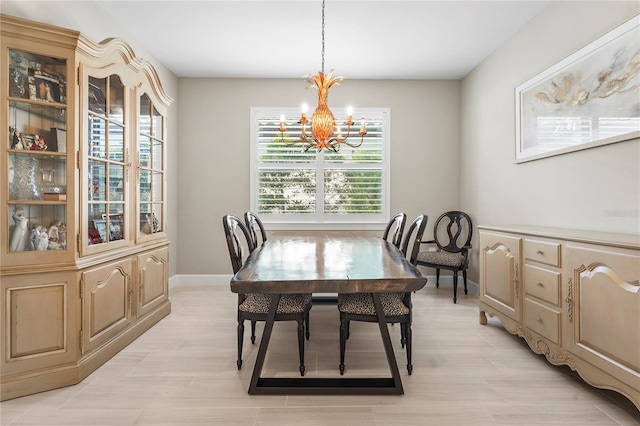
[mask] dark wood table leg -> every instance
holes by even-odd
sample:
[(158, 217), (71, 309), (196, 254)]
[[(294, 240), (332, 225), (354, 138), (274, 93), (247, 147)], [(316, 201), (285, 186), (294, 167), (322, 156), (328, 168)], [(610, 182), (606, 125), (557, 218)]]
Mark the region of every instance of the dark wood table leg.
[(258, 352), (248, 392), (250, 394), (256, 394), (257, 387), (265, 360), (267, 350), (275, 320), (275, 318), (281, 294), (272, 294), (269, 310), (262, 335)]
[(372, 297), (378, 318), (378, 323), (387, 359), (395, 387), (399, 395), (404, 393), (398, 366), (390, 336), (379, 293), (372, 293)]

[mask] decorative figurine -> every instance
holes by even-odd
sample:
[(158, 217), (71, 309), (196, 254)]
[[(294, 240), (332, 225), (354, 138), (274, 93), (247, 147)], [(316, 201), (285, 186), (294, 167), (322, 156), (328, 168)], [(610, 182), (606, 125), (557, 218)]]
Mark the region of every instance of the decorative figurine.
[(38, 226), (34, 226), (31, 232), (30, 239), (30, 250), (33, 251), (37, 250), (37, 248), (39, 244), (40, 234), (43, 228), (42, 225), (36, 225)]
[(48, 231), (48, 238), (50, 242), (56, 242), (56, 244), (59, 240), (59, 228), (62, 222), (60, 220), (56, 219), (51, 223), (51, 224)]
[(37, 248), (38, 251), (46, 251), (48, 248), (49, 244), (48, 235), (45, 229), (44, 231), (40, 233), (39, 238), (39, 242)]
[(24, 149), (24, 147), (21, 136), (20, 132), (16, 130), (13, 130), (12, 135), (12, 139), (10, 147), (12, 149)]
[(15, 225), (11, 235), (9, 251), (11, 252), (18, 251), (24, 251), (27, 247), (29, 235), (28, 232), (28, 218), (25, 217), (24, 213), (24, 209), (21, 207), (16, 207), (13, 214), (13, 218)]
[(35, 134), (37, 135), (34, 135), (34, 143), (30, 146), (30, 150), (42, 151), (47, 150), (47, 146), (45, 142), (44, 138), (39, 135)]
[(62, 224), (61, 224), (58, 231), (59, 237), (58, 242), (60, 246), (61, 249), (66, 249), (67, 231), (66, 225)]

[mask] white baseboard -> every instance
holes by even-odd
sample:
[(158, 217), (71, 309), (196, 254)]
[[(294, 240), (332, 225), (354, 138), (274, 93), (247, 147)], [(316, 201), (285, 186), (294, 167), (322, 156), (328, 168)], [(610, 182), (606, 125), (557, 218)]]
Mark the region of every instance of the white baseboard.
[[(193, 285), (229, 285), (232, 275), (207, 275), (185, 274), (173, 275), (169, 280), (169, 288), (184, 284)], [(445, 288), (452, 289), (453, 285), (453, 279), (451, 275), (442, 273), (440, 277), (440, 283), (439, 288)], [(468, 294), (479, 295), (479, 285), (471, 280), (468, 280)], [(436, 279), (436, 275), (431, 276), (427, 276), (427, 286), (431, 287), (435, 287)], [(462, 292), (464, 287), (462, 277), (458, 276), (458, 291)]]
[(208, 275), (186, 274), (175, 275), (169, 278), (169, 288), (175, 287), (175, 286), (188, 284), (189, 285), (229, 285), (232, 275), (228, 274), (228, 275), (223, 274), (221, 275)]

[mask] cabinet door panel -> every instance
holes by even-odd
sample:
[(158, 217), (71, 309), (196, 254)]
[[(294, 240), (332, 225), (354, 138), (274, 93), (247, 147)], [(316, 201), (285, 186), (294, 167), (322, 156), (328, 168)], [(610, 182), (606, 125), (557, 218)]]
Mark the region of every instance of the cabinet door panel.
[(573, 272), (571, 279), (568, 283), (566, 300), (569, 320), (570, 350), (591, 363), (628, 383), (637, 383), (640, 391), (640, 286), (637, 281), (640, 277), (640, 256), (636, 253), (619, 249), (609, 251), (590, 249), (578, 246), (568, 246), (567, 251), (567, 259)]
[(168, 251), (166, 247), (161, 249), (143, 253), (138, 256), (139, 279), (138, 298), (138, 317), (145, 315), (156, 307), (160, 303), (168, 299)]
[(82, 273), (83, 297), (83, 339), (82, 352), (84, 353), (100, 345), (128, 326), (131, 322), (131, 298), (132, 294), (131, 283), (131, 260), (127, 259), (105, 265)]
[(521, 238), (507, 235), (481, 232), (480, 236), (481, 252), (480, 264), (481, 276), (481, 300), (485, 303), (517, 321), (521, 321), (521, 279), (519, 270)]
[(35, 368), (42, 368), (73, 360), (77, 354), (77, 335), (75, 318), (68, 313), (74, 310), (77, 302), (76, 277), (73, 273), (43, 273), (26, 276), (2, 277), (2, 294), (6, 296), (6, 302), (2, 306), (3, 313), (2, 342), (1, 349), (4, 354), (1, 371), (6, 375)]

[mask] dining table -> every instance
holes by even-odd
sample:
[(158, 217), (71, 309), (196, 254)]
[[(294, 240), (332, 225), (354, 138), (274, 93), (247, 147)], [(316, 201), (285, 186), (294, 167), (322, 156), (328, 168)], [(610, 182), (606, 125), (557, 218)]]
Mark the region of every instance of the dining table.
[[(401, 379), (379, 294), (387, 292), (411, 292), (419, 290), (425, 286), (427, 280), (396, 246), (379, 237), (344, 233), (318, 233), (307, 235), (293, 235), (267, 240), (250, 254), (241, 268), (232, 278), (230, 283), (231, 291), (238, 294), (259, 293), (272, 295), (248, 391), (251, 394), (360, 394), (396, 395), (404, 393)], [(349, 375), (337, 377), (261, 377), (275, 318), (276, 311), (281, 295), (296, 293), (370, 293), (376, 310), (380, 332), (390, 372), (390, 377), (353, 377)]]

